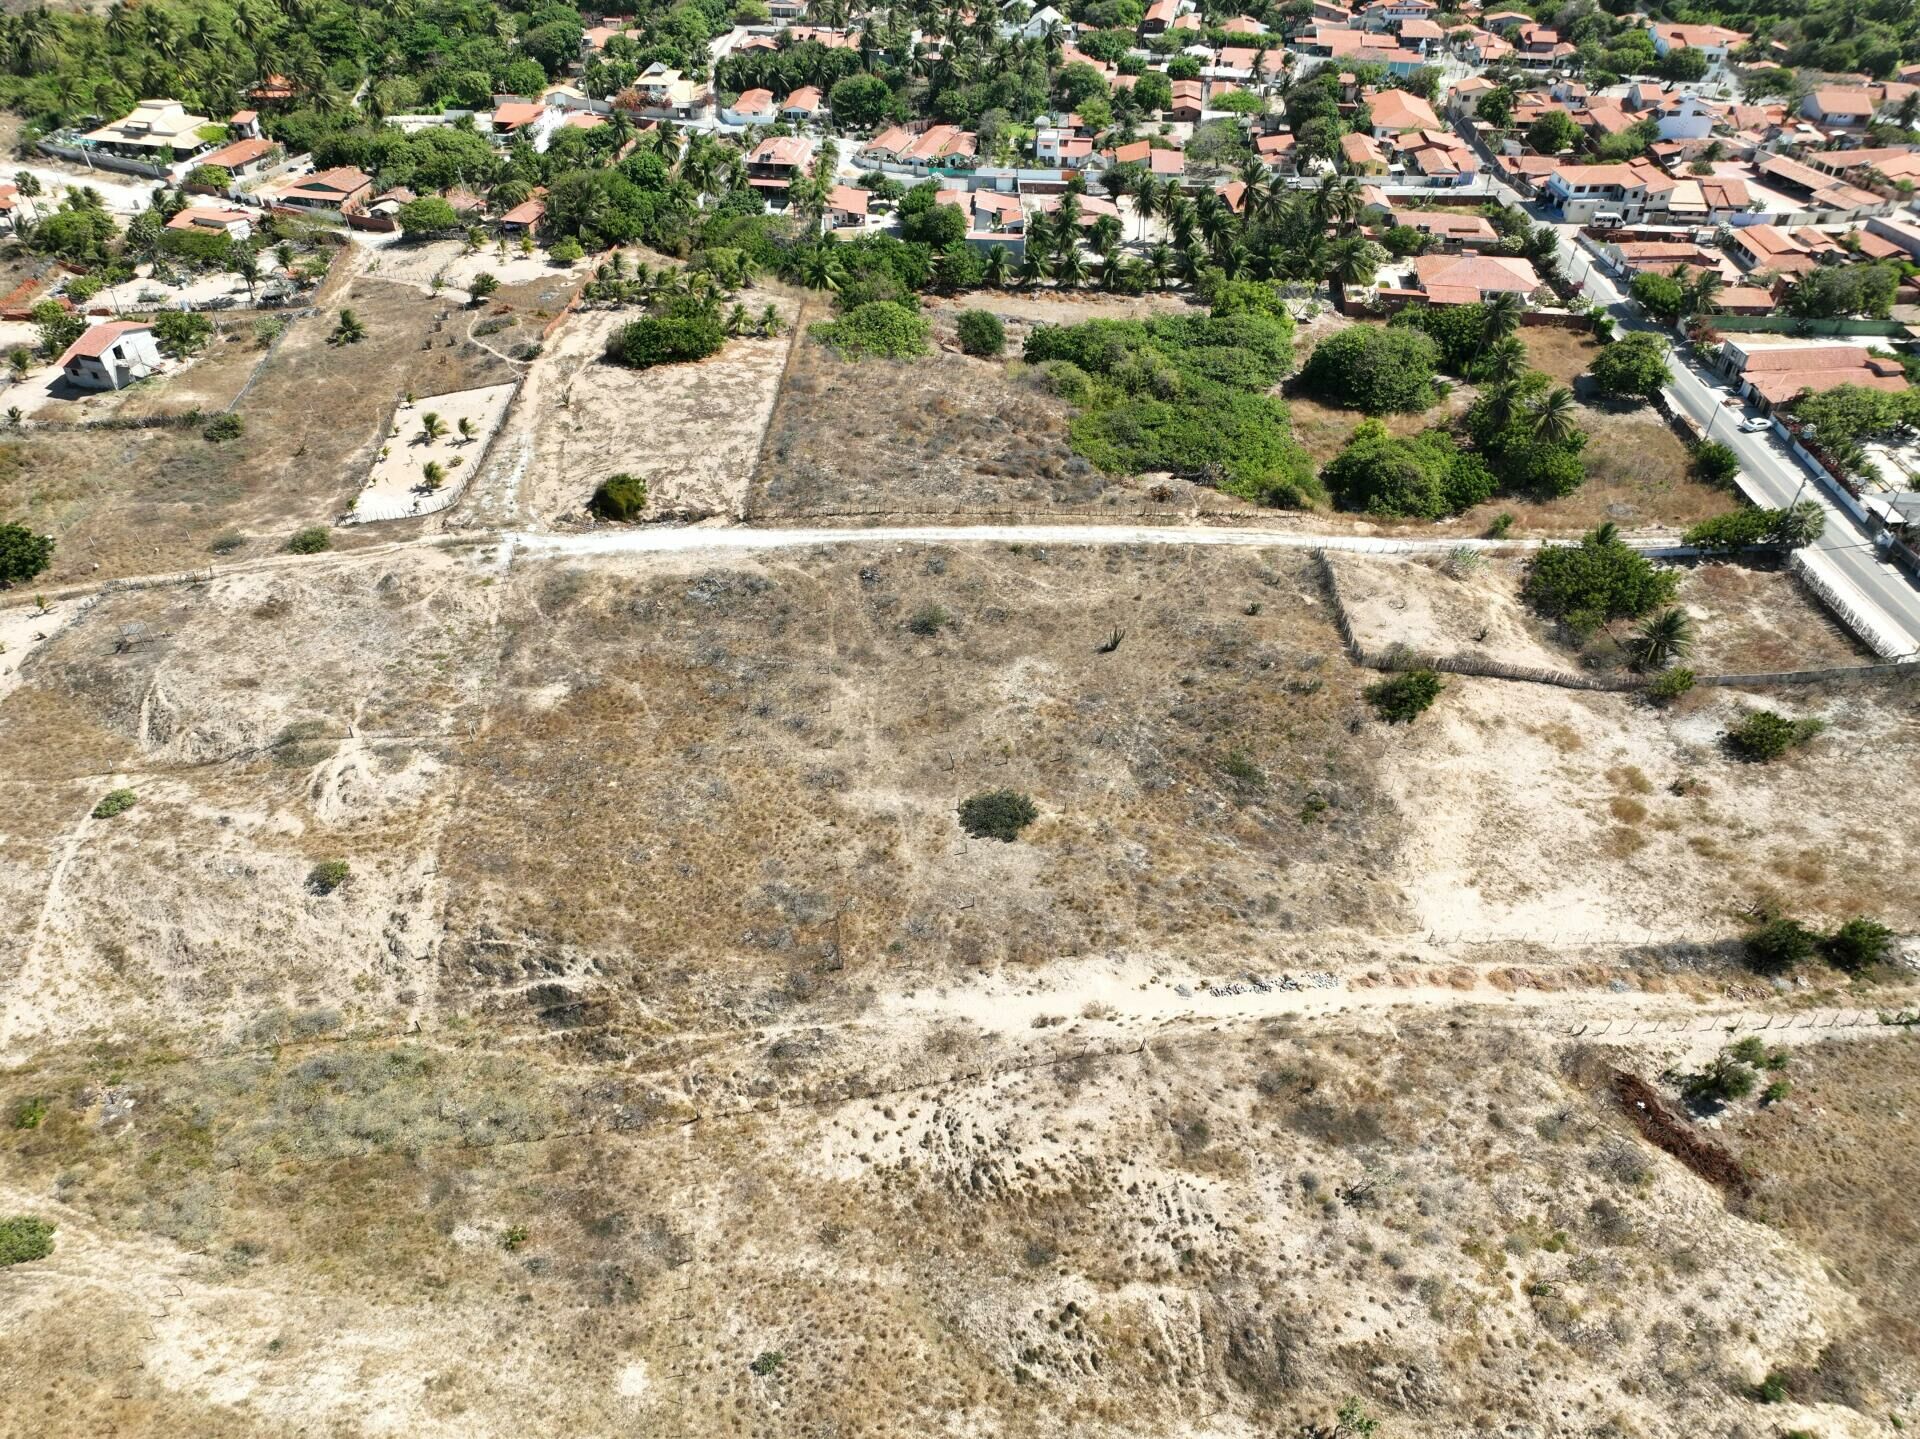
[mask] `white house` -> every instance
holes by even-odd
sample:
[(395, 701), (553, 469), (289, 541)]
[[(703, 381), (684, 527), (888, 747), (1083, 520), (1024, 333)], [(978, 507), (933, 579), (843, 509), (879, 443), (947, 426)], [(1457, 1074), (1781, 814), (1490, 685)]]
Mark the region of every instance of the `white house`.
[(67, 382), (85, 391), (117, 390), (159, 370), (161, 358), (151, 326), (142, 322), (115, 322), (93, 325), (78, 338), (61, 357), (59, 365)]
[(1680, 24), (1649, 21), (1646, 25), (1657, 55), (1664, 58), (1672, 49), (1690, 48), (1702, 51), (1707, 58), (1709, 74), (1725, 69), (1730, 51), (1740, 48), (1750, 38), (1749, 34), (1711, 24)]

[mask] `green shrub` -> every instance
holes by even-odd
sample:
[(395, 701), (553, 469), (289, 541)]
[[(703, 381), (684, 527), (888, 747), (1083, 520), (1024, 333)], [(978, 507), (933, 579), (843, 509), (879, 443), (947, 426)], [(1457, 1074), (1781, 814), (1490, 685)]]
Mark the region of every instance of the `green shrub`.
[(1582, 456), (1588, 437), (1581, 429), (1570, 429), (1556, 439), (1543, 429), (1546, 406), (1571, 403), (1571, 393), (1559, 394), (1549, 376), (1531, 371), (1515, 382), (1489, 386), (1466, 412), (1465, 429), (1502, 486), (1551, 499), (1574, 492), (1585, 479)]
[(1076, 451), (1107, 473), (1170, 472), (1260, 504), (1305, 508), (1324, 501), (1324, 493), (1314, 473), (1311, 458), (1292, 438), (1284, 404), (1266, 395), (1224, 394), (1205, 404), (1144, 399), (1123, 401), (1075, 415), (1069, 431)]
[(758, 1355), (750, 1364), (751, 1371), (758, 1376), (766, 1377), (775, 1373), (784, 1365), (785, 1357), (781, 1351), (766, 1351)]
[(648, 487), (644, 480), (625, 471), (609, 477), (598, 486), (590, 500), (589, 507), (594, 514), (609, 520), (624, 522), (638, 518), (645, 509), (648, 498)]
[(578, 239), (567, 236), (549, 248), (549, 257), (553, 262), (561, 264), (571, 264), (582, 259), (585, 253), (584, 248)]
[(1660, 706), (1670, 704), (1695, 688), (1696, 676), (1694, 669), (1682, 666), (1676, 666), (1659, 673), (1645, 688), (1644, 693), (1650, 702)]
[(37, 576), (47, 568), (55, 548), (55, 540), (50, 536), (36, 534), (18, 523), (0, 523), (0, 589)]
[(231, 412), (223, 412), (212, 419), (202, 430), (203, 439), (216, 443), (238, 438), (245, 433), (245, 423), (241, 416)]
[(1819, 937), (1798, 922), (1786, 917), (1775, 917), (1764, 921), (1747, 935), (1744, 944), (1747, 963), (1755, 972), (1769, 976), (1782, 974), (1811, 958), (1815, 952)]
[(168, 310), (157, 314), (151, 322), (156, 343), (163, 353), (173, 356), (184, 356), (192, 354), (203, 348), (213, 331), (212, 322), (206, 315), (188, 311)]
[(960, 315), (957, 322), (957, 334), (962, 349), (966, 354), (978, 357), (995, 357), (1003, 353), (1005, 345), (1005, 330), (1001, 319), (991, 312), (982, 310), (969, 310)]
[(525, 1225), (515, 1224), (506, 1228), (502, 1233), (501, 1240), (502, 1248), (509, 1253), (516, 1252), (525, 1246), (530, 1238), (530, 1231)]
[(1600, 351), (1594, 358), (1589, 369), (1601, 393), (1615, 398), (1650, 398), (1669, 382), (1667, 342), (1655, 333), (1638, 332), (1628, 335)]
[(1778, 1079), (1769, 1083), (1761, 1095), (1761, 1104), (1770, 1106), (1783, 1100), (1792, 1093), (1792, 1083), (1784, 1079)]
[(1412, 327), (1357, 324), (1319, 341), (1302, 371), (1301, 385), (1328, 403), (1373, 414), (1421, 411), (1437, 402), (1439, 395), (1432, 382), (1439, 366), (1440, 347), (1425, 331)]
[(123, 813), (134, 806), (138, 799), (133, 789), (119, 788), (111, 791), (101, 798), (92, 811), (92, 817), (96, 819), (108, 819)]
[(1784, 1372), (1775, 1370), (1768, 1373), (1756, 1388), (1755, 1396), (1762, 1404), (1777, 1404), (1786, 1402), (1790, 1394), (1789, 1378)]
[(1556, 545), (1540, 551), (1530, 563), (1522, 594), (1541, 615), (1560, 620), (1577, 633), (1588, 633), (1608, 621), (1637, 617), (1673, 601), (1678, 585), (1678, 576), (1658, 568), (1647, 558), (1620, 541), (1610, 525), (1588, 532), (1578, 545)]
[(1478, 457), (1461, 449), (1449, 430), (1432, 428), (1418, 435), (1396, 439), (1379, 421), (1369, 420), (1359, 426), (1343, 450), (1324, 467), (1319, 478), (1340, 508), (1380, 515), (1438, 519), (1461, 512), (1487, 499), (1493, 491), (1493, 477)]
[(606, 355), (609, 360), (632, 368), (647, 368), (655, 365), (696, 361), (718, 352), (726, 341), (725, 329), (720, 319), (710, 313), (692, 312), (680, 314), (643, 317), (620, 328), (609, 340)]
[(1492, 539), (1503, 539), (1509, 535), (1515, 521), (1514, 514), (1504, 511), (1496, 515), (1486, 531), (1486, 537)]
[(1706, 550), (1731, 551), (1772, 543), (1777, 537), (1783, 510), (1745, 508), (1715, 516), (1694, 525), (1682, 534), (1683, 543)]
[(959, 821), (964, 830), (973, 837), (1012, 842), (1039, 816), (1037, 806), (1028, 795), (1008, 789), (976, 793), (958, 806)]
[(44, 1097), (34, 1096), (21, 1100), (15, 1108), (12, 1125), (16, 1130), (31, 1130), (39, 1128), (48, 1113), (48, 1102)]
[(237, 551), (245, 546), (247, 542), (246, 537), (238, 531), (228, 530), (216, 536), (209, 544), (209, 551), (216, 555), (223, 556)]
[(877, 300), (858, 305), (839, 320), (813, 326), (811, 334), (846, 358), (912, 358), (926, 353), (929, 321), (904, 304), (887, 300)]
[(1749, 711), (1725, 737), (1729, 749), (1739, 758), (1752, 762), (1766, 762), (1808, 742), (1824, 730), (1825, 721), (1817, 718), (1794, 720), (1768, 710), (1757, 709)]
[(1698, 1104), (1722, 1104), (1750, 1095), (1758, 1085), (1758, 1078), (1753, 1069), (1728, 1052), (1723, 1052), (1704, 1071), (1684, 1076), (1680, 1083), (1681, 1092), (1689, 1101)]
[(1432, 705), (1444, 686), (1436, 672), (1428, 668), (1417, 668), (1394, 676), (1367, 687), (1363, 694), (1380, 718), (1389, 723), (1411, 722)]
[(18, 1216), (0, 1220), (0, 1268), (42, 1259), (51, 1254), (56, 1226), (36, 1217)]
[(914, 634), (927, 637), (936, 635), (953, 622), (951, 614), (942, 606), (936, 603), (929, 603), (920, 607), (908, 620), (907, 627)]
[(1855, 917), (1845, 922), (1833, 933), (1820, 941), (1820, 951), (1829, 964), (1850, 974), (1857, 974), (1879, 963), (1884, 957), (1894, 935), (1888, 927), (1866, 917)]
[(1718, 488), (1732, 488), (1741, 467), (1738, 456), (1731, 447), (1717, 441), (1710, 441), (1698, 445), (1692, 452), (1691, 467), (1695, 477), (1705, 484)]
[(345, 860), (334, 859), (317, 862), (308, 873), (306, 884), (311, 893), (322, 896), (331, 894), (349, 881), (351, 873), (349, 864)]
[(331, 538), (329, 530), (322, 526), (311, 526), (297, 531), (288, 541), (286, 547), (289, 552), (300, 554), (316, 554), (331, 548)]

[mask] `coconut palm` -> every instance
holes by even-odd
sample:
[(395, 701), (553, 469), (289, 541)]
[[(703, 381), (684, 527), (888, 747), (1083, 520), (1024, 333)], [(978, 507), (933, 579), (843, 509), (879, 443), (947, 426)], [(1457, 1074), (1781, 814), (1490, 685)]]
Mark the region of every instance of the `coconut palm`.
[(1487, 346), (1474, 366), (1475, 377), (1483, 382), (1510, 386), (1528, 371), (1528, 355), (1524, 345), (1516, 336), (1508, 335)]
[(983, 271), (983, 281), (989, 287), (995, 289), (1004, 288), (1009, 272), (1008, 252), (1004, 244), (995, 244), (987, 251)]
[(1023, 285), (1031, 285), (1045, 279), (1048, 273), (1048, 266), (1044, 250), (1037, 246), (1029, 239), (1016, 272), (1019, 280)]
[(816, 245), (798, 256), (796, 268), (800, 282), (807, 288), (817, 290), (838, 291), (845, 273), (828, 245)]
[(1195, 236), (1196, 224), (1193, 203), (1183, 194), (1175, 193), (1163, 205), (1163, 214), (1167, 222), (1170, 240), (1176, 249), (1185, 250), (1191, 247)]
[(1372, 282), (1384, 253), (1377, 245), (1357, 235), (1349, 235), (1333, 243), (1328, 252), (1328, 276), (1346, 288), (1364, 287)]
[(1165, 192), (1150, 173), (1143, 173), (1135, 184), (1134, 193), (1134, 207), (1140, 223), (1139, 237), (1142, 245), (1146, 242), (1147, 227), (1153, 216), (1161, 211)]
[(1069, 241), (1055, 258), (1052, 268), (1052, 278), (1062, 287), (1073, 288), (1083, 283), (1087, 275), (1087, 267), (1076, 238)]
[(431, 493), (441, 488), (445, 479), (445, 469), (438, 462), (427, 462), (422, 469), (423, 480), (421, 488)]
[(1148, 271), (1156, 289), (1166, 289), (1174, 264), (1174, 253), (1171, 247), (1164, 242), (1156, 243), (1149, 251), (1146, 260)]
[(1529, 407), (1535, 437), (1544, 443), (1559, 443), (1576, 433), (1576, 405), (1572, 391), (1564, 386), (1557, 386), (1538, 396)]
[(425, 444), (431, 444), (446, 433), (446, 425), (437, 412), (428, 411), (422, 415), (419, 442)]
[(1717, 297), (1724, 285), (1724, 280), (1718, 271), (1702, 269), (1693, 280), (1690, 290), (1690, 312), (1696, 315), (1712, 314), (1717, 308)]
[(1519, 327), (1525, 303), (1521, 295), (1512, 291), (1497, 291), (1482, 298), (1482, 339), (1489, 345), (1513, 334)]
[(477, 432), (474, 423), (470, 418), (462, 417), (457, 423), (457, 430), (462, 442), (471, 442), (476, 436)]
[(1626, 647), (1637, 669), (1659, 670), (1686, 656), (1693, 647), (1693, 625), (1685, 611), (1677, 607), (1670, 607), (1642, 620)]
[(1124, 260), (1117, 246), (1106, 249), (1101, 255), (1099, 279), (1101, 288), (1108, 291), (1113, 291), (1119, 288), (1124, 272)]

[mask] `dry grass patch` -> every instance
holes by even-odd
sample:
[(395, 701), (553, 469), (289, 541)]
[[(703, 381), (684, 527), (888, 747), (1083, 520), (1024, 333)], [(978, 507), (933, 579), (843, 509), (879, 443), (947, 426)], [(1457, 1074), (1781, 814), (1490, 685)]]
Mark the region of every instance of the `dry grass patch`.
[(512, 368), (464, 339), (464, 323), (448, 303), (436, 303), (407, 287), (356, 279), (334, 305), (357, 308), (369, 332), (364, 342), (329, 346), (334, 310), (293, 321), (238, 409), (247, 431), (238, 439), (212, 445), (196, 429), (32, 431), (0, 446), (0, 512), (54, 535), (59, 542), (45, 585), (204, 567), (215, 538), (232, 530), (249, 539), (244, 554), (266, 553), (303, 525), (327, 522), (342, 512), (375, 450), (395, 400), (410, 388), (421, 394), (510, 380)]

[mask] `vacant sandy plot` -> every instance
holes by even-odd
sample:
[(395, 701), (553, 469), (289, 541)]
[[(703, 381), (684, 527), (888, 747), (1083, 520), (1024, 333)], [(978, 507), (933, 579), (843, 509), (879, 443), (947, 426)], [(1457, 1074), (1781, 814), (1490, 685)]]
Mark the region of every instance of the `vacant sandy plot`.
[[(38, 645), (0, 709), (0, 1010), (10, 1045), (0, 1083), (0, 1211), (58, 1222), (54, 1256), (0, 1274), (10, 1364), (0, 1368), (0, 1434), (412, 1435), (921, 1436), (991, 1429), (1009, 1439), (1271, 1439), (1358, 1402), (1395, 1439), (1451, 1439), (1481, 1429), (1660, 1439), (1793, 1427), (1869, 1439), (1916, 1389), (1910, 1233), (1862, 1170), (1904, 1174), (1906, 1040), (1858, 1039), (1868, 1073), (1809, 1056), (1805, 1105), (1735, 1106), (1705, 1136), (1755, 1146), (1762, 1180), (1748, 1209), (1645, 1143), (1607, 1095), (1614, 1064), (1648, 1079), (1710, 1057), (1733, 1004), (1791, 1004), (1719, 957), (1758, 886), (1819, 921), (1867, 906), (1904, 928), (1920, 918), (1891, 883), (1920, 857), (1874, 785), (1920, 760), (1911, 694), (1774, 697), (1835, 727), (1786, 763), (1734, 767), (1715, 743), (1738, 698), (1706, 694), (1662, 715), (1625, 699), (1458, 678), (1410, 729), (1374, 722), (1301, 553), (979, 544), (518, 561), (482, 546), (327, 557), (287, 570), (107, 596)], [(1040, 814), (1013, 844), (964, 837), (957, 800), (999, 786), (1030, 793)], [(1568, 1032), (1651, 1015), (1714, 1028), (1604, 1049)], [(1449, 632), (1448, 578), (1391, 568)], [(1762, 1408), (1751, 1391), (1775, 1367), (1801, 1375), (1788, 1403)], [(305, 879), (322, 858), (348, 861), (349, 882), (323, 897)], [(1864, 981), (1852, 1004), (1897, 1004), (1897, 984)], [(1550, 943), (1604, 932), (1625, 945), (1574, 953)], [(99, 797), (124, 785), (138, 803), (94, 820)]]
[(548, 284), (572, 286), (589, 266), (585, 259), (568, 264), (555, 263), (539, 246), (532, 255), (523, 254), (515, 243), (509, 242), (504, 257), (493, 243), (472, 251), (459, 238), (418, 244), (404, 241), (380, 248), (366, 260), (365, 274), (455, 298), (462, 297), (477, 274), (491, 273), (503, 287)]
[[(54, 535), (59, 543), (45, 585), (202, 567), (216, 554), (247, 556), (278, 546), (295, 529), (341, 515), (370, 463), (399, 392), (437, 393), (511, 380), (514, 367), (467, 338), (465, 312), (404, 286), (359, 277), (317, 315), (292, 319), (235, 410), (246, 426), (242, 437), (214, 444), (196, 428), (64, 429), (0, 436), (0, 513)], [(255, 354), (244, 340), (218, 349), (213, 370), (224, 391)], [(334, 346), (328, 339), (341, 307), (356, 308), (368, 332), (359, 344)], [(155, 407), (173, 408), (165, 383), (154, 390)]]
[(1357, 642), (1376, 656), (1401, 645), (1419, 654), (1475, 657), (1516, 665), (1562, 670), (1573, 668), (1572, 657), (1546, 641), (1542, 628), (1515, 599), (1527, 563), (1523, 557), (1464, 555), (1455, 561), (1376, 559), (1329, 553), (1328, 557)]
[[(469, 480), (504, 417), (517, 387), (509, 383), (400, 400), (349, 517), (356, 523), (398, 518), (451, 504)], [(435, 478), (428, 477), (428, 466), (434, 467)]]
[[(530, 451), (524, 484), (534, 514), (548, 522), (581, 520), (594, 489), (613, 474), (632, 473), (648, 482), (650, 517), (740, 516), (793, 336), (731, 339), (719, 354), (699, 363), (631, 370), (603, 359), (609, 337), (642, 312), (622, 308), (578, 310), (559, 326), (533, 368), (517, 414), (524, 416), (523, 442)], [(790, 301), (747, 291), (739, 299), (753, 315), (772, 302), (790, 325), (798, 309)]]

